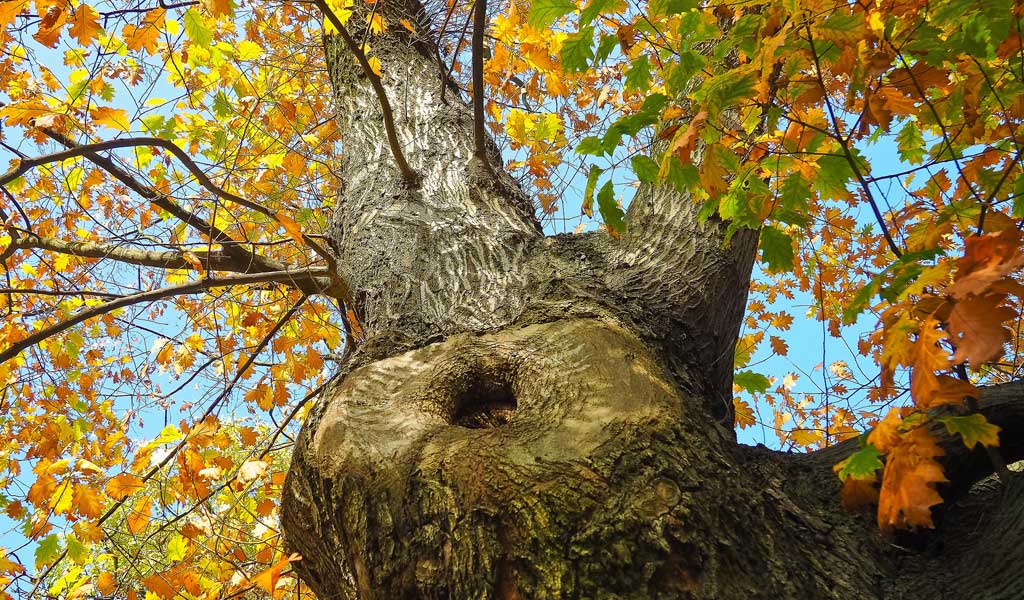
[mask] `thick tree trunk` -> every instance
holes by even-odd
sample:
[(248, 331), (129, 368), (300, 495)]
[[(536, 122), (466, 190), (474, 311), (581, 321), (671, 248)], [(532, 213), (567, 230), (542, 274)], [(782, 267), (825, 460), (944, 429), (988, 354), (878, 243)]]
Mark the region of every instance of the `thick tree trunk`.
[[(367, 340), (353, 355), (334, 389), (313, 409), (301, 433), (285, 488), (282, 521), (288, 545), (303, 555), (295, 569), (321, 598), (928, 598), (957, 589), (985, 591), (991, 597), (1017, 597), (1022, 545), (1007, 540), (1024, 540), (1024, 484), (1016, 477), (1004, 492), (970, 494), (945, 519), (956, 536), (934, 550), (947, 531), (915, 540), (932, 551), (923, 556), (877, 535), (870, 519), (841, 510), (831, 466), (845, 449), (795, 457), (735, 444), (731, 423), (731, 361), (757, 236), (743, 231), (724, 247), (721, 223), (698, 221), (692, 203), (665, 187), (642, 188), (630, 211), (630, 233), (618, 242), (599, 234), (544, 239), (523, 196), (508, 177), (491, 173), (473, 156), (471, 111), (449, 91), (446, 104), (429, 39), (396, 27), (372, 44), (383, 65), (382, 83), (391, 100), (401, 148), (419, 179), (411, 184), (394, 165), (373, 88), (337, 38), (325, 42), (346, 145), (345, 188), (337, 213), (334, 246)], [(426, 32), (413, 0), (379, 0), (377, 6), (393, 24), (404, 18)], [(985, 404), (1009, 431), (1021, 431), (1018, 401)], [(985, 466), (966, 454), (954, 489), (962, 491), (985, 473)], [(991, 551), (999, 555), (984, 568), (966, 567)], [(944, 568), (945, 556), (957, 556), (957, 569)]]

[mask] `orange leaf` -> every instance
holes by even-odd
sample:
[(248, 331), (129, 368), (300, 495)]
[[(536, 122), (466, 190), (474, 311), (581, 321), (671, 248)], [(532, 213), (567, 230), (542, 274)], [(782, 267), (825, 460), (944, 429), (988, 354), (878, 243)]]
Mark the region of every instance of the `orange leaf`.
[(131, 120), (127, 112), (122, 109), (116, 109), (108, 107), (98, 107), (91, 110), (91, 115), (96, 123), (114, 129), (127, 132), (131, 129)]
[(89, 44), (102, 33), (102, 28), (99, 21), (99, 15), (96, 10), (86, 4), (82, 4), (76, 8), (72, 17), (72, 25), (69, 32), (72, 36), (76, 38), (81, 46), (85, 46)]
[(733, 399), (735, 418), (735, 425), (742, 429), (748, 427), (753, 426), (756, 422), (752, 408), (747, 402), (739, 398), (735, 397)]
[(281, 571), (290, 563), (301, 559), (301, 555), (294, 553), (289, 556), (283, 558), (272, 566), (253, 577), (250, 581), (263, 589), (272, 595), (281, 576)]
[(111, 596), (115, 590), (117, 585), (114, 577), (110, 572), (104, 571), (99, 574), (96, 581), (97, 590), (104, 596)]
[(902, 442), (888, 453), (879, 497), (878, 520), (879, 527), (884, 530), (920, 526), (933, 527), (930, 506), (943, 502), (935, 488), (935, 484), (947, 481), (941, 466), (934, 458), (943, 455), (942, 450), (926, 429), (919, 427), (905, 434)]
[(103, 506), (102, 501), (97, 492), (87, 485), (78, 484), (74, 486), (73, 495), (73, 504), (79, 514), (85, 517), (94, 518), (98, 517), (102, 514)]
[(1017, 316), (1017, 311), (1003, 304), (1007, 298), (1005, 294), (986, 294), (968, 297), (955, 303), (949, 317), (949, 332), (957, 349), (953, 357), (953, 363), (969, 362), (973, 367), (977, 367), (1002, 355), (1004, 343), (1010, 340), (1012, 332), (1004, 326), (1005, 322)]
[(136, 503), (126, 521), (127, 527), (130, 533), (137, 534), (144, 529), (151, 519), (152, 513), (152, 498), (146, 497), (142, 497)]
[(304, 241), (301, 228), (297, 222), (284, 214), (278, 214), (276, 217), (278, 221), (282, 226), (290, 237), (298, 243), (302, 244)]
[(960, 300), (970, 294), (981, 295), (994, 283), (1024, 265), (1024, 255), (1021, 251), (1021, 232), (1015, 229), (979, 236), (972, 236), (965, 241), (964, 257), (958, 260), (955, 281), (948, 289), (949, 294)]
[(121, 473), (110, 480), (106, 485), (105, 490), (108, 495), (115, 500), (121, 500), (143, 488), (144, 482), (137, 476), (127, 473)]

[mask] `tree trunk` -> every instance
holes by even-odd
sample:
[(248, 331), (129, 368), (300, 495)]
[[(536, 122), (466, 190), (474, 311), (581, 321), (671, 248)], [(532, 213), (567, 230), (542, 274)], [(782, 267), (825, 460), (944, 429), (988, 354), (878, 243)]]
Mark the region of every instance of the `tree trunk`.
[[(511, 179), (474, 158), (472, 113), (450, 88), (442, 101), (443, 80), (415, 0), (378, 0), (390, 24), (407, 19), (420, 34), (398, 26), (373, 41), (404, 156), (419, 178), (411, 183), (395, 165), (375, 90), (338, 38), (325, 39), (347, 158), (343, 167), (346, 184), (336, 214), (334, 247), (367, 341), (351, 356), (335, 388), (312, 410), (300, 435), (285, 488), (282, 521), (288, 545), (303, 555), (295, 568), (320, 598), (930, 598), (982, 591), (989, 597), (1018, 598), (1024, 529), (1024, 483), (1015, 475), (1004, 490), (968, 494), (948, 512), (937, 533), (893, 541), (879, 537), (869, 516), (843, 512), (831, 466), (849, 447), (800, 457), (737, 445), (731, 429), (731, 361), (756, 245), (756, 232), (740, 231), (726, 247), (722, 223), (698, 221), (694, 204), (667, 187), (643, 187), (629, 210), (629, 232), (618, 242), (600, 234), (543, 238), (526, 199)], [(1016, 389), (985, 405), (991, 419), (1016, 436), (1022, 421)], [(949, 446), (960, 466), (950, 491), (961, 494), (986, 473), (986, 464)]]

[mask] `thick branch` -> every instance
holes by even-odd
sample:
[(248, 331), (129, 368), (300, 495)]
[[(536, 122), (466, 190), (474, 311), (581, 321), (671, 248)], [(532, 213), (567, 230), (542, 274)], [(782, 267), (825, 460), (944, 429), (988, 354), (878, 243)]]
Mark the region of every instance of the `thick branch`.
[(86, 308), (70, 318), (35, 332), (11, 344), (7, 349), (0, 353), (0, 364), (10, 360), (26, 349), (89, 319), (94, 318), (131, 305), (177, 296), (199, 293), (214, 288), (265, 282), (288, 283), (300, 288), (299, 281), (312, 283), (326, 288), (330, 286), (327, 269), (303, 269), (275, 272), (268, 272), (202, 280), (121, 297), (97, 306)]
[[(183, 252), (173, 251), (151, 251), (103, 243), (69, 241), (21, 232), (20, 236), (13, 245), (16, 249), (39, 249), (86, 258), (105, 259), (142, 266), (167, 269), (193, 269), (195, 264)], [(243, 266), (239, 266), (234, 258), (222, 251), (213, 251), (197, 250), (191, 253), (195, 259), (205, 270), (220, 271), (246, 272)]]
[[(999, 452), (1005, 462), (1010, 463), (1024, 459), (1024, 380), (982, 388), (982, 397), (978, 403), (979, 412), (990, 422), (1001, 428)], [(930, 426), (931, 432), (938, 440), (946, 455), (941, 459), (950, 483), (945, 492), (957, 496), (965, 492), (976, 482), (994, 472), (993, 464), (979, 445), (970, 449), (965, 446), (959, 436), (949, 434), (941, 423), (935, 422)], [(859, 448), (859, 441), (855, 438), (828, 448), (823, 449), (806, 456), (808, 461), (828, 468), (844, 459)], [(954, 414), (954, 409), (944, 406), (941, 414)]]

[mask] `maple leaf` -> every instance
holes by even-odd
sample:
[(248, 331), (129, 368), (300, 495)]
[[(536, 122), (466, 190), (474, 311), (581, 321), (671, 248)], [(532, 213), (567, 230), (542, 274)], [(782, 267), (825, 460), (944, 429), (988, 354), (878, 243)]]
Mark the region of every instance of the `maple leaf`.
[(1022, 233), (1015, 228), (994, 233), (970, 237), (965, 242), (964, 256), (956, 262), (957, 269), (955, 279), (948, 289), (948, 293), (956, 299), (961, 299), (970, 294), (980, 295), (986, 292), (991, 285), (1024, 265), (1024, 255), (1021, 251)]
[(889, 450), (879, 494), (878, 519), (879, 527), (885, 531), (916, 526), (933, 527), (930, 508), (943, 501), (935, 488), (936, 484), (946, 482), (942, 467), (934, 458), (945, 454), (925, 428), (917, 427), (904, 434), (899, 444)]
[(943, 417), (939, 419), (950, 433), (960, 435), (966, 447), (972, 448), (979, 444), (992, 447), (999, 446), (999, 427), (991, 423), (981, 413), (976, 413), (966, 416), (953, 416)]
[(948, 318), (948, 329), (956, 349), (952, 359), (954, 363), (969, 362), (972, 366), (977, 367), (1002, 355), (1004, 344), (1011, 339), (1011, 331), (1004, 325), (1008, 321), (1018, 317), (1017, 310), (1005, 305), (1006, 294), (985, 293), (980, 295), (970, 295), (954, 304)]

